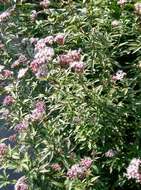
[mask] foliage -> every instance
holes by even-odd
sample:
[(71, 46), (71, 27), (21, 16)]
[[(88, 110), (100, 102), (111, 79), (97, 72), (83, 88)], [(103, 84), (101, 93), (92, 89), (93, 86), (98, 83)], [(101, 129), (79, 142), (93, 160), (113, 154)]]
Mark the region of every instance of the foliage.
[[(141, 86), (140, 82), (141, 78), (141, 49), (140, 45), (141, 35), (140, 31), (141, 5), (138, 1), (133, 0), (129, 1), (105, 0), (70, 0), (62, 1), (53, 0), (47, 1), (19, 0), (7, 1), (1, 1), (0, 8), (1, 12), (0, 19), (0, 56), (0, 76), (1, 84), (0, 88), (1, 96), (1, 120), (5, 119), (7, 123), (7, 130), (13, 130), (14, 135), (0, 141), (1, 168), (5, 170), (0, 179), (0, 187), (16, 183), (15, 189), (19, 190), (22, 182), (25, 190), (29, 189), (40, 190), (99, 190), (140, 189), (140, 172), (138, 167), (139, 180), (137, 181), (126, 176), (128, 166), (133, 158), (141, 158), (141, 152), (140, 148), (141, 144)], [(17, 172), (21, 172), (25, 177), (19, 182), (8, 179), (6, 171), (11, 168)], [(10, 140), (15, 143), (10, 145)], [(2, 16), (3, 12), (8, 14)], [(88, 162), (88, 166), (84, 165)]]

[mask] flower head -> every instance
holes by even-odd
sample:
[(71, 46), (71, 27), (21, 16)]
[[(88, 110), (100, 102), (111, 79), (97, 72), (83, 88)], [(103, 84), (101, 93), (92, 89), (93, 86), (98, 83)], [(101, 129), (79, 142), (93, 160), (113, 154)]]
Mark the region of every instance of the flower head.
[(55, 164), (51, 164), (51, 166), (52, 170), (56, 171), (60, 171), (61, 170), (61, 166), (57, 163), (53, 163)]
[(93, 160), (92, 160), (89, 158), (85, 158), (81, 160), (80, 163), (72, 165), (70, 169), (68, 170), (67, 175), (70, 179), (75, 179), (77, 178), (82, 179), (86, 176), (86, 172), (88, 171), (92, 164)]
[(88, 169), (91, 167), (93, 160), (89, 158), (85, 158), (81, 160), (80, 165), (85, 168)]
[(4, 143), (0, 143), (0, 157), (4, 156), (6, 153), (8, 149), (7, 145)]
[(125, 5), (126, 2), (127, 4), (127, 0), (118, 0), (118, 2), (117, 3), (121, 6)]
[(81, 57), (80, 50), (72, 50), (74, 51), (70, 51), (69, 50), (68, 55), (73, 61), (80, 61)]
[(40, 5), (44, 8), (48, 8), (50, 4), (50, 1), (48, 0), (44, 0), (40, 2)]
[(35, 106), (35, 108), (32, 112), (31, 117), (32, 121), (37, 121), (42, 119), (45, 114), (45, 103), (42, 101), (38, 101)]
[(4, 71), (3, 69), (2, 76), (5, 78), (11, 78), (13, 76), (13, 72), (7, 69), (5, 69)]
[(40, 41), (39, 39), (35, 45), (35, 51), (38, 51), (46, 47), (46, 44), (44, 39), (40, 39)]
[(73, 165), (69, 170), (68, 169), (67, 175), (70, 179), (83, 178), (85, 175), (85, 169), (78, 164)]
[(46, 36), (48, 37), (44, 38), (44, 42), (49, 45), (52, 45), (54, 40), (53, 36)]
[(105, 157), (109, 157), (110, 158), (115, 156), (116, 153), (117, 152), (112, 149), (110, 149), (105, 153)]
[(50, 47), (46, 47), (42, 49), (38, 51), (39, 52), (35, 54), (35, 59), (44, 59), (45, 62), (51, 61), (54, 55), (54, 51), (53, 48)]
[(0, 14), (0, 22), (6, 21), (9, 17), (10, 17), (11, 13), (10, 11), (6, 11)]
[(39, 72), (38, 71), (38, 70), (42, 64), (43, 65), (45, 62), (45, 60), (43, 59), (37, 58), (39, 59), (35, 59), (30, 63), (30, 67), (33, 73)]
[(39, 101), (37, 102), (36, 102), (35, 106), (38, 111), (40, 112), (44, 112), (45, 110), (45, 105), (44, 101)]
[(117, 71), (115, 75), (112, 76), (112, 80), (114, 81), (118, 81), (119, 79), (119, 81), (123, 79), (124, 77), (125, 75), (126, 77), (126, 73), (121, 70), (120, 70), (118, 71)]
[(134, 158), (133, 158), (130, 163), (128, 167), (127, 168), (126, 174), (125, 174), (128, 179), (135, 179), (135, 180), (137, 183), (141, 183), (141, 174), (139, 170), (140, 169), (141, 161), (140, 159)]
[(60, 55), (59, 54), (58, 60), (61, 66), (64, 67), (68, 67), (70, 62), (73, 61), (68, 55), (64, 54)]
[(64, 34), (60, 34), (56, 35), (56, 37), (54, 39), (54, 41), (60, 45), (64, 45), (65, 41), (65, 37)]
[(19, 132), (20, 133), (26, 131), (28, 128), (29, 124), (27, 120), (23, 120), (23, 121), (15, 126), (15, 131)]
[(46, 77), (48, 73), (47, 64), (48, 63), (53, 59), (54, 53), (54, 49), (50, 47), (48, 47), (46, 46), (47, 40), (42, 39), (41, 38), (40, 43), (44, 45), (40, 47), (39, 44), (39, 40), (37, 43), (35, 49), (35, 53), (36, 51), (34, 58), (34, 60), (30, 63), (30, 67), (34, 73), (36, 77), (40, 79), (41, 78), (42, 78)]
[(24, 175), (23, 177), (19, 178), (16, 183), (15, 186), (15, 190), (28, 190), (29, 189), (26, 178)]
[(7, 95), (7, 97), (6, 95), (3, 101), (3, 105), (8, 106), (6, 105), (11, 105), (14, 101), (13, 97), (11, 95)]
[(77, 62), (76, 60), (75, 62), (71, 62), (70, 65), (71, 68), (75, 71), (79, 73), (83, 72), (84, 70), (84, 63), (81, 61)]
[(63, 67), (68, 67), (69, 65), (70, 64), (74, 62), (79, 62), (81, 58), (80, 51), (74, 50), (72, 51), (70, 51), (66, 54), (62, 54), (60, 55), (58, 60), (59, 60), (60, 65)]

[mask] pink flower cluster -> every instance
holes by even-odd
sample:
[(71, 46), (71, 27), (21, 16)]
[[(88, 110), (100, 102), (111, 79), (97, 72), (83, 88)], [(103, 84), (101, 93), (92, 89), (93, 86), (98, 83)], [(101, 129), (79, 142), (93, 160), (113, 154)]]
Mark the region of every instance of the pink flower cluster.
[(120, 70), (118, 71), (117, 71), (115, 75), (112, 76), (112, 80), (114, 81), (118, 81), (119, 79), (119, 81), (123, 79), (124, 77), (125, 75), (126, 77), (126, 73), (121, 70)]
[(19, 178), (16, 183), (15, 186), (15, 190), (28, 190), (29, 189), (26, 178), (24, 175), (23, 177)]
[[(44, 47), (40, 49), (38, 49), (38, 51), (35, 56), (35, 59), (38, 60), (42, 60), (43, 63), (47, 63), (52, 60), (53, 55), (54, 57), (54, 52), (53, 48), (49, 47)], [(37, 50), (37, 47), (36, 48)]]
[(71, 63), (75, 61), (80, 61), (81, 57), (80, 51), (74, 50), (72, 51), (70, 51), (66, 54), (61, 54), (59, 57), (59, 62), (61, 66), (67, 66)]
[(48, 37), (44, 38), (44, 43), (48, 45), (52, 45), (54, 42), (54, 37), (52, 36), (46, 36)]
[(137, 183), (141, 183), (141, 175), (140, 170), (141, 160), (136, 158), (133, 158), (130, 163), (127, 169), (126, 176), (128, 179), (134, 179)]
[(127, 0), (119, 0), (117, 3), (121, 6), (125, 5), (126, 2), (127, 4)]
[(61, 170), (61, 166), (57, 163), (53, 163), (55, 164), (51, 164), (51, 169), (55, 171), (60, 171)]
[(7, 95), (7, 97), (6, 95), (3, 101), (3, 105), (6, 106), (10, 105), (14, 103), (14, 99), (11, 95)]
[(9, 17), (10, 17), (11, 13), (10, 11), (6, 11), (0, 14), (0, 22), (6, 21)]
[(46, 47), (46, 45), (53, 45), (51, 44), (56, 43), (60, 45), (64, 45), (65, 41), (65, 34), (60, 34), (62, 33), (51, 36), (53, 35), (51, 35), (46, 37), (39, 40), (37, 39), (39, 38), (32, 38), (30, 39), (31, 43), (36, 43), (35, 48), (35, 50), (39, 51), (41, 49)]
[(54, 41), (55, 42), (60, 45), (64, 45), (65, 41), (65, 36), (63, 34), (59, 34), (55, 36)]
[(5, 67), (6, 66), (0, 65), (0, 77), (5, 80), (6, 79), (12, 78), (14, 73), (12, 73), (14, 72), (8, 69), (4, 69)]
[(91, 167), (93, 160), (89, 158), (84, 158), (86, 159), (81, 159), (80, 165), (85, 168), (88, 169)]
[(105, 157), (109, 157), (110, 158), (115, 156), (116, 153), (117, 152), (112, 149), (110, 149), (105, 153)]
[(0, 143), (0, 157), (4, 156), (6, 153), (8, 149), (7, 145), (4, 143)]
[(77, 61), (70, 63), (70, 68), (72, 68), (75, 72), (80, 73), (84, 71), (84, 62), (80, 61), (77, 62)]
[(44, 110), (46, 110), (45, 107), (45, 103), (42, 101), (38, 101), (35, 106), (35, 110), (34, 108), (32, 112), (31, 113), (31, 114), (26, 115), (22, 121), (18, 124), (16, 125), (14, 129), (16, 129), (14, 130), (20, 133), (27, 131), (28, 127), (30, 123), (31, 122), (38, 121), (42, 120), (44, 116), (46, 111)]
[(45, 103), (42, 101), (38, 101), (35, 106), (35, 109), (32, 111), (31, 118), (32, 121), (37, 121), (42, 119), (45, 114), (45, 109), (46, 111), (45, 107)]
[(65, 68), (69, 67), (73, 70), (77, 72), (83, 72), (84, 68), (84, 64), (81, 60), (81, 55), (79, 49), (78, 51), (76, 50), (72, 50), (74, 51), (70, 51), (66, 54), (61, 54), (59, 57), (59, 62), (61, 66)]
[(4, 79), (11, 78), (13, 75), (13, 71), (11, 71), (7, 69), (6, 69), (2, 71), (2, 77), (6, 78)]
[(31, 62), (30, 67), (37, 78), (39, 78), (46, 77), (48, 72), (47, 71), (47, 63), (49, 63), (52, 59), (54, 55), (54, 51), (53, 48), (49, 47), (47, 47), (44, 39), (40, 39), (42, 40), (39, 40), (35, 46), (35, 53), (36, 51), (34, 58), (35, 59)]
[(67, 176), (70, 178), (68, 179), (73, 179), (80, 178), (81, 179), (85, 177), (85, 175), (86, 169), (82, 167), (78, 164), (73, 165), (69, 170), (68, 169)]
[(83, 179), (86, 175), (87, 170), (91, 167), (93, 161), (89, 158), (84, 158), (86, 159), (82, 159), (80, 163), (76, 164), (75, 164), (68, 170), (67, 175), (69, 178), (70, 179), (77, 179), (75, 178)]
[(63, 45), (65, 40), (65, 36), (63, 34), (59, 34), (55, 36), (48, 36), (39, 40), (35, 38), (33, 38), (30, 40), (33, 45), (34, 43), (35, 47), (35, 53), (34, 60), (31, 62), (30, 67), (37, 78), (43, 78), (47, 76), (48, 72), (48, 66), (47, 66), (50, 61), (52, 61), (52, 60), (54, 56), (54, 50), (53, 48), (48, 46), (48, 45), (52, 45), (55, 42), (59, 44), (59, 45)]
[(40, 2), (40, 5), (44, 8), (48, 8), (50, 4), (50, 1), (48, 0), (44, 0)]
[(19, 132), (23, 132), (27, 130), (29, 125), (28, 121), (24, 119), (23, 121), (15, 126), (15, 131)]

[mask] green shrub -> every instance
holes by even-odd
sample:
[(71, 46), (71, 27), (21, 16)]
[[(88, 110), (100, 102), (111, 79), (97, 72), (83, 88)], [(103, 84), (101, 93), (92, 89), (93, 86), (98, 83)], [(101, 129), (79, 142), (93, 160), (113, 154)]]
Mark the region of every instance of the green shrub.
[[(0, 88), (1, 96), (1, 108), (0, 112), (2, 121), (6, 122), (7, 130), (14, 130), (14, 135), (1, 139), (0, 150), (1, 169), (3, 169), (3, 175), (0, 176), (0, 188), (9, 184), (15, 184), (15, 190), (99, 190), (140, 189), (141, 177), (140, 166), (141, 148), (141, 89), (141, 64), (140, 60), (141, 56), (141, 48), (140, 44), (141, 36), (141, 2), (132, 0), (128, 1), (124, 0), (82, 0), (62, 0), (26, 1), (26, 0), (0, 1), (0, 31), (0, 76), (1, 84)], [(8, 168), (18, 172), (22, 172), (23, 176), (18, 181), (9, 179), (7, 172)], [(14, 141), (14, 146), (9, 142)]]

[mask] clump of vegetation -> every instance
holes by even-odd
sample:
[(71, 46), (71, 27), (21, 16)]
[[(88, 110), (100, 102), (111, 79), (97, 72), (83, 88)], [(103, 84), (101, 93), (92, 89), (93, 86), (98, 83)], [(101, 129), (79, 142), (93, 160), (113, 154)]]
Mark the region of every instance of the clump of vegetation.
[[(13, 131), (13, 135), (0, 140), (0, 166), (4, 173), (0, 177), (0, 188), (12, 183), (16, 190), (102, 190), (140, 189), (141, 179), (141, 173), (140, 169), (141, 161), (141, 84), (141, 48), (140, 44), (141, 36), (141, 2), (134, 0), (87, 0), (65, 0), (44, 0), (40, 1), (32, 0), (2, 0), (0, 4), (0, 83), (1, 101), (0, 110), (1, 120), (6, 123), (6, 128)], [(10, 169), (23, 174), (23, 176), (17, 180), (11, 180), (6, 172)]]

